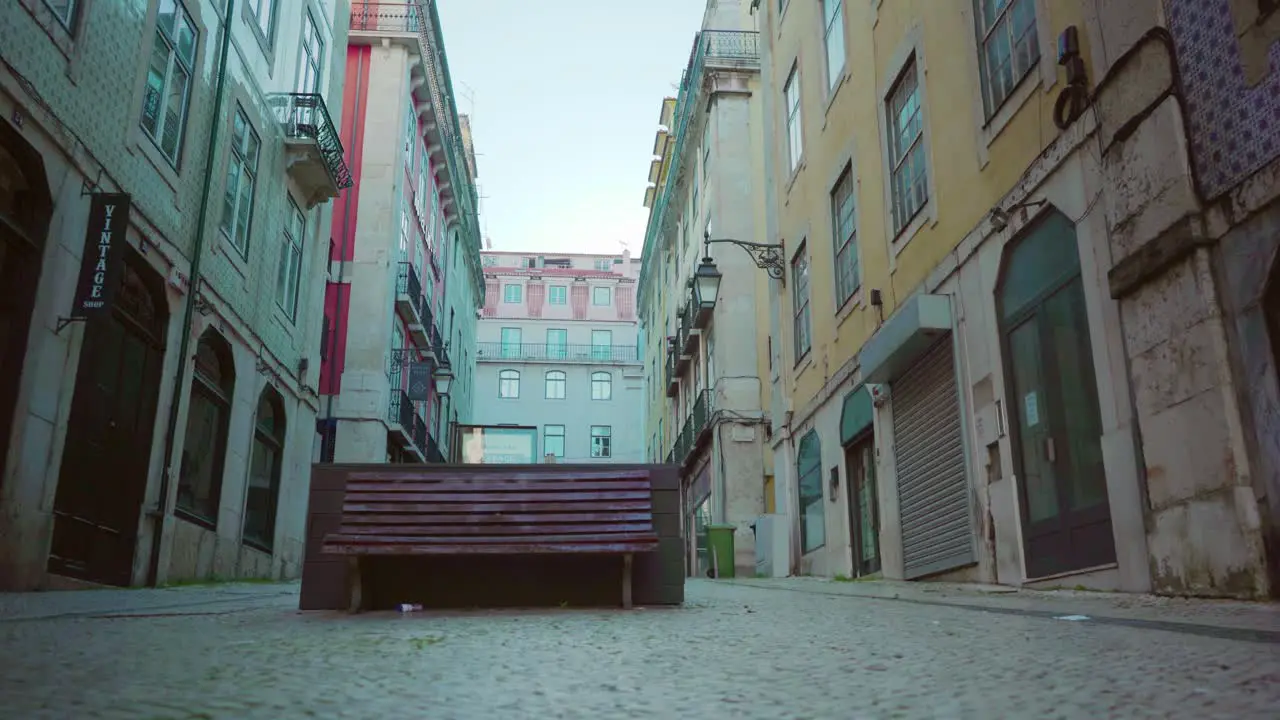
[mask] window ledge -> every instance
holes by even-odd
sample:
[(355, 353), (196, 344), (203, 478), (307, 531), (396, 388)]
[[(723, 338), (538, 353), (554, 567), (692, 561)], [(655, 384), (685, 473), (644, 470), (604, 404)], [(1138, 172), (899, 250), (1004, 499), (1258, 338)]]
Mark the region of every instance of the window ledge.
[(1028, 69), (1015, 85), (1014, 89), (1007, 95), (993, 113), (986, 117), (981, 129), (983, 145), (989, 150), (991, 145), (997, 140), (1007, 125), (1015, 118), (1031, 98), (1039, 96), (1036, 90), (1043, 88), (1046, 93), (1054, 86), (1046, 87), (1038, 72), (1039, 61)]
[(789, 205), (791, 191), (798, 178), (806, 168), (806, 158), (802, 151), (801, 157), (792, 171), (786, 183), (784, 192), (787, 196), (787, 202)]
[(157, 173), (174, 194), (175, 207), (177, 207), (177, 195), (180, 184), (179, 170), (158, 148), (154, 142), (139, 125), (134, 127), (132, 143), (155, 169)]
[(180, 507), (175, 507), (173, 515), (177, 518), (208, 530), (216, 532), (216, 522)]
[(806, 370), (812, 366), (812, 349), (810, 348), (797, 360), (793, 368), (795, 376), (798, 377)]
[(837, 309), (836, 317), (837, 321), (837, 328), (838, 330), (855, 311), (863, 308), (862, 288), (860, 284), (842, 306)]
[(896, 258), (910, 242), (923, 228), (930, 221), (934, 200), (932, 196), (907, 224), (904, 228), (895, 235), (891, 243), (893, 255)]
[(844, 68), (842, 68), (840, 78), (834, 87), (829, 91), (824, 112), (824, 117), (823, 130), (825, 131), (831, 110), (837, 97), (842, 89), (851, 79), (851, 74)]

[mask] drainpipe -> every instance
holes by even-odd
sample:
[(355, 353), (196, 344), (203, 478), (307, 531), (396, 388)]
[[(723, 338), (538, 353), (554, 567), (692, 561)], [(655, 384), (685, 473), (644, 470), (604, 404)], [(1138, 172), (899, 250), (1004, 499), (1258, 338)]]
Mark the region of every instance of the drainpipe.
[(174, 377), (173, 392), (168, 418), (163, 456), (165, 464), (162, 472), (157, 506), (152, 515), (155, 521), (147, 585), (153, 587), (157, 586), (164, 524), (169, 514), (168, 499), (173, 467), (173, 456), (182, 390), (185, 384), (193, 321), (200, 279), (200, 266), (206, 229), (209, 201), (216, 159), (219, 120), (222, 108), (231, 35), (231, 24), (235, 0), (226, 0), (223, 22), (218, 70), (207, 150), (207, 160), (191, 261), (188, 295), (185, 304), (177, 367)]

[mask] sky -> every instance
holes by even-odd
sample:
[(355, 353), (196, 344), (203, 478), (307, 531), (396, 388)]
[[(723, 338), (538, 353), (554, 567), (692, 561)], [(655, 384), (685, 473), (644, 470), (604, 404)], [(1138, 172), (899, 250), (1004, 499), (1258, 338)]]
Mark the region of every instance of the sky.
[(642, 204), (663, 97), (674, 96), (705, 8), (704, 0), (437, 0), (458, 112), (471, 114), (481, 196), (481, 230), (492, 239), (492, 250), (599, 253), (621, 253), (624, 244), (638, 257), (649, 212)]

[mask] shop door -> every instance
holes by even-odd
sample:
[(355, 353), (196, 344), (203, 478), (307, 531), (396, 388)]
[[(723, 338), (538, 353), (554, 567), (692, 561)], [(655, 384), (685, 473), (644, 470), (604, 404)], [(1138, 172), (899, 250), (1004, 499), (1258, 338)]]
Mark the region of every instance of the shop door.
[(132, 251), (127, 256), (112, 313), (86, 323), (84, 337), (55, 502), (53, 541), (48, 565), (50, 572), (100, 583), (124, 586), (130, 584), (140, 511), (145, 495), (155, 426), (157, 397), (161, 376), (167, 315), (159, 279)]
[(878, 537), (878, 492), (876, 487), (874, 438), (870, 433), (846, 448), (845, 458), (848, 481), (848, 506), (854, 576), (859, 577), (879, 572), (881, 568)]
[(1004, 320), (1012, 437), (1014, 441), (1028, 578), (1036, 578), (1108, 564), (1116, 561), (1102, 456), (1100, 410), (1074, 230), (1065, 217), (1053, 214), (1014, 248), (1007, 262), (999, 297)]

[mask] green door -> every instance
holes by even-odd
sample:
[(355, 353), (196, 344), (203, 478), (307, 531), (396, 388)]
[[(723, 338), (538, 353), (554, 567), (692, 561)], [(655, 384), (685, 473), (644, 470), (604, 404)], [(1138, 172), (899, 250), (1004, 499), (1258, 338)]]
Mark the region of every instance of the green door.
[(1011, 251), (998, 292), (1003, 323), (1008, 397), (1028, 577), (1034, 578), (1109, 564), (1116, 560), (1101, 447), (1100, 409), (1074, 228), (1064, 216), (1054, 213), (1042, 221)]

